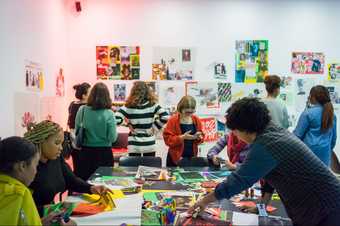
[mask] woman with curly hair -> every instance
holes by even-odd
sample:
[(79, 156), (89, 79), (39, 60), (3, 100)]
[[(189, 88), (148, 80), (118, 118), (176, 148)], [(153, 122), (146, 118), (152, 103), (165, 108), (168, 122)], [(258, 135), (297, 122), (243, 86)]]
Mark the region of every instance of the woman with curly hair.
[(168, 114), (157, 102), (157, 98), (148, 84), (142, 81), (135, 81), (125, 105), (121, 108), (120, 108), (116, 114), (117, 124), (120, 125), (126, 122), (130, 129), (128, 140), (128, 151), (130, 156), (155, 156), (155, 135), (153, 126), (157, 126), (157, 129), (162, 129), (168, 118)]

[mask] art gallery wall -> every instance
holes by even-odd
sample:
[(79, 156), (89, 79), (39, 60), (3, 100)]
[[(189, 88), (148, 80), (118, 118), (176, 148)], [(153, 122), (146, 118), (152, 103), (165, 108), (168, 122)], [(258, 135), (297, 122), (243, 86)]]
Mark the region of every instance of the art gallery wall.
[[(78, 17), (70, 14), (68, 20), (70, 72), (74, 83), (85, 81), (96, 82), (96, 62), (95, 47), (102, 45), (121, 45), (134, 46), (139, 45), (141, 49), (141, 80), (151, 80), (152, 51), (154, 47), (194, 47), (197, 54), (194, 76), (196, 80), (211, 81), (213, 77), (213, 66), (215, 62), (222, 62), (226, 64), (227, 73), (230, 81), (234, 82), (235, 68), (235, 40), (253, 40), (260, 39), (269, 40), (269, 73), (296, 77), (323, 78), (327, 75), (293, 75), (290, 71), (292, 51), (323, 52), (326, 57), (326, 63), (340, 61), (340, 30), (336, 29), (340, 20), (340, 1), (319, 1), (313, 0), (307, 1), (245, 0), (238, 1), (206, 0), (103, 0), (82, 0), (83, 12)], [(113, 81), (105, 81), (112, 90)], [(336, 152), (340, 154), (340, 149)]]
[[(64, 69), (65, 75), (68, 74), (67, 53), (66, 12), (65, 8), (67, 4), (65, 0), (1, 0), (0, 3), (0, 47), (1, 51), (0, 55), (1, 75), (0, 96), (1, 108), (0, 113), (1, 119), (0, 134), (1, 138), (15, 134), (15, 97), (19, 92), (20, 96), (27, 96), (20, 104), (22, 108), (32, 109), (33, 104), (35, 107), (35, 101), (28, 98), (37, 96), (42, 97), (55, 96), (55, 79), (60, 67)], [(44, 74), (44, 90), (41, 92), (28, 91), (25, 86), (25, 60), (29, 60), (41, 64)], [(58, 118), (59, 123), (66, 120)], [(57, 109), (63, 109), (62, 105)], [(37, 113), (41, 110), (37, 108)]]

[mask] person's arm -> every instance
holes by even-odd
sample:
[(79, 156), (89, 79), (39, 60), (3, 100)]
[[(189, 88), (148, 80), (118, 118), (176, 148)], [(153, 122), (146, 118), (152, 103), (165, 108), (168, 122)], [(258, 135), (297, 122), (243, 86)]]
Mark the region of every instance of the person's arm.
[(292, 132), (301, 140), (303, 140), (305, 135), (309, 128), (309, 123), (307, 111), (305, 110), (301, 115), (299, 119), (296, 127), (294, 131)]
[(114, 113), (110, 110), (109, 109), (110, 113), (110, 116), (107, 123), (108, 124), (107, 131), (107, 137), (111, 140), (111, 144), (112, 143), (116, 142), (118, 136), (117, 129), (117, 125)]
[(336, 144), (337, 136), (337, 119), (335, 115), (334, 116), (334, 122), (332, 130), (333, 130), (332, 135), (331, 145), (331, 149), (333, 150)]
[(283, 128), (288, 129), (289, 127), (289, 117), (288, 112), (286, 107), (284, 105), (283, 112), (283, 120), (282, 122)]
[(261, 178), (265, 176), (272, 170), (276, 167), (278, 163), (268, 151), (261, 144), (256, 144), (251, 147), (249, 152), (244, 163), (240, 165), (240, 168), (233, 172), (221, 183), (216, 187), (215, 191), (209, 194), (199, 201), (187, 211), (190, 213), (199, 206), (201, 211), (212, 201), (224, 199), (228, 199), (234, 195), (239, 193), (244, 190), (250, 187)]
[(66, 185), (66, 189), (70, 189), (73, 191), (81, 193), (91, 193), (91, 185), (86, 182), (80, 178), (75, 175), (71, 170), (63, 158), (60, 158), (60, 162), (64, 178)]
[(126, 107), (124, 107), (120, 108), (115, 114), (115, 117), (117, 125), (121, 125), (123, 124), (125, 119), (128, 118), (128, 113), (126, 111)]
[(244, 163), (235, 171), (231, 173), (231, 175), (227, 177), (227, 179), (218, 185), (215, 190), (215, 195), (218, 200), (225, 198), (229, 199), (231, 197), (250, 187), (260, 179), (267, 175), (270, 171), (276, 167), (277, 162), (270, 153), (270, 152), (266, 150), (264, 146), (260, 144), (256, 144), (251, 147), (247, 156)]
[(166, 110), (164, 109), (159, 105), (157, 105), (155, 109), (155, 114), (157, 117), (154, 124), (156, 125), (157, 129), (161, 130), (166, 123), (167, 123), (169, 115), (168, 114)]
[(212, 160), (213, 156), (217, 156), (227, 145), (228, 135), (227, 135), (225, 136), (220, 137), (220, 138), (212, 148), (210, 148), (207, 154), (207, 158)]

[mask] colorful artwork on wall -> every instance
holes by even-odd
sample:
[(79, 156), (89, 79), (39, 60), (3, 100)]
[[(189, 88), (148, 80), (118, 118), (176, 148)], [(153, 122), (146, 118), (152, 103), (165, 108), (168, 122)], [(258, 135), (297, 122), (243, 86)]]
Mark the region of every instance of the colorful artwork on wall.
[(207, 112), (207, 109), (215, 109), (221, 107), (219, 106), (218, 95), (218, 87), (216, 82), (187, 82), (186, 85), (186, 95), (188, 95), (193, 96), (196, 100), (196, 104), (198, 112)]
[(96, 46), (97, 79), (110, 80), (131, 80), (140, 78), (140, 46)]
[(207, 118), (201, 118), (202, 125), (204, 134), (204, 142), (209, 142), (216, 141), (218, 138), (217, 129), (217, 125), (216, 118), (214, 117), (211, 117)]
[(180, 100), (185, 94), (185, 84), (182, 82), (173, 82), (167, 81), (169, 82), (161, 82), (159, 85), (159, 90), (160, 92), (159, 99), (161, 106), (168, 109), (170, 114), (171, 113), (175, 113), (177, 105)]
[(235, 82), (240, 83), (250, 83), (263, 82), (264, 78), (268, 73), (268, 40), (246, 40), (244, 41), (236, 41), (236, 65)]
[(231, 83), (218, 83), (218, 99), (220, 103), (226, 102), (230, 102), (231, 100), (232, 95), (231, 90)]
[(192, 80), (194, 76), (195, 54), (195, 49), (193, 48), (164, 47), (153, 47), (152, 71), (152, 80)]
[(235, 83), (237, 84), (232, 84), (231, 92), (232, 92), (231, 102), (233, 102), (244, 97), (254, 97), (261, 98), (265, 97), (266, 94), (264, 84), (265, 83), (249, 84)]
[(323, 53), (311, 52), (293, 52), (292, 55), (291, 71), (292, 73), (301, 74), (324, 74), (325, 57)]
[(328, 64), (328, 80), (330, 81), (334, 81), (339, 82), (340, 80), (340, 63), (331, 63), (333, 64)]
[(25, 85), (27, 89), (27, 90), (34, 91), (42, 91), (44, 88), (44, 81), (43, 70), (41, 64), (34, 62), (26, 60), (25, 63)]

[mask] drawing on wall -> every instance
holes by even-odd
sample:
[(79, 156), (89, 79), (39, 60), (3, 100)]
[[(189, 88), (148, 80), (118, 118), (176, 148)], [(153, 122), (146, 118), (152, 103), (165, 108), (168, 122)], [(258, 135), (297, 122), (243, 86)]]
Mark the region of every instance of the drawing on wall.
[(227, 75), (226, 68), (225, 64), (221, 63), (216, 63), (214, 66), (214, 78), (217, 79), (227, 79)]
[(233, 102), (244, 97), (251, 97), (262, 98), (266, 95), (264, 83), (251, 84), (247, 84), (237, 83), (236, 84), (232, 84), (231, 93), (232, 93), (231, 102)]
[(292, 91), (288, 90), (281, 90), (279, 96), (278, 96), (281, 101), (287, 106), (293, 106), (294, 102), (293, 103), (294, 99), (294, 95)]
[(293, 80), (291, 76), (282, 76), (280, 77), (281, 79), (280, 87), (283, 88), (287, 88), (292, 86), (292, 82)]
[(114, 84), (113, 86), (114, 98), (114, 102), (122, 102), (126, 101), (126, 92), (127, 94), (126, 84), (122, 83), (118, 84)]
[(97, 75), (97, 79), (110, 80), (131, 80), (140, 78), (140, 46), (96, 46), (96, 53)]
[(195, 49), (191, 48), (164, 47), (153, 47), (152, 74), (152, 80), (192, 80), (194, 75), (195, 55)]
[(40, 102), (39, 95), (36, 93), (30, 93), (24, 92), (26, 93), (15, 93), (14, 97), (14, 101), (15, 123), (15, 135), (18, 136), (23, 136), (24, 134), (27, 130), (27, 126), (31, 123), (38, 122), (40, 118), (39, 119), (40, 107)]
[(168, 109), (169, 113), (174, 113), (176, 110), (177, 105), (180, 100), (185, 94), (185, 86), (183, 82), (163, 82), (159, 84), (159, 89), (160, 93), (159, 98), (160, 103), (164, 108)]
[(25, 85), (28, 90), (35, 91), (42, 91), (44, 88), (44, 83), (43, 70), (41, 64), (27, 60), (25, 62), (25, 81), (26, 81)]
[(293, 52), (292, 55), (291, 71), (292, 73), (301, 74), (323, 74), (324, 72), (325, 57), (323, 53), (311, 52)]
[(259, 83), (264, 81), (264, 77), (268, 74), (268, 40), (247, 40), (243, 41), (236, 41), (236, 65), (235, 82), (240, 83), (254, 83), (259, 82)]
[(327, 88), (328, 89), (331, 101), (334, 105), (336, 104), (340, 104), (340, 97), (339, 92), (337, 86), (333, 85), (329, 83), (325, 84), (325, 85)]
[(148, 86), (157, 97), (159, 96), (159, 89), (158, 84), (154, 81), (145, 81)]
[(186, 95), (189, 95), (194, 97), (196, 101), (196, 107), (198, 112), (201, 113), (206, 113), (204, 114), (210, 113), (209, 110), (214, 109), (219, 109), (220, 105), (219, 106), (218, 95), (218, 87), (216, 82), (187, 82), (186, 85)]
[(65, 83), (64, 79), (63, 70), (61, 67), (59, 70), (59, 72), (56, 79), (56, 96), (62, 97), (65, 96)]
[(331, 81), (335, 81), (339, 82), (340, 80), (340, 63), (331, 63), (333, 64), (328, 64), (328, 80)]
[(232, 95), (231, 90), (231, 83), (218, 83), (218, 99), (220, 103), (226, 102), (230, 102), (231, 100)]
[(321, 84), (317, 82), (319, 82), (319, 80), (310, 78), (303, 77), (303, 78), (300, 77), (295, 80), (295, 104), (296, 110), (298, 113), (303, 111), (305, 109), (309, 94), (311, 88), (317, 84)]

